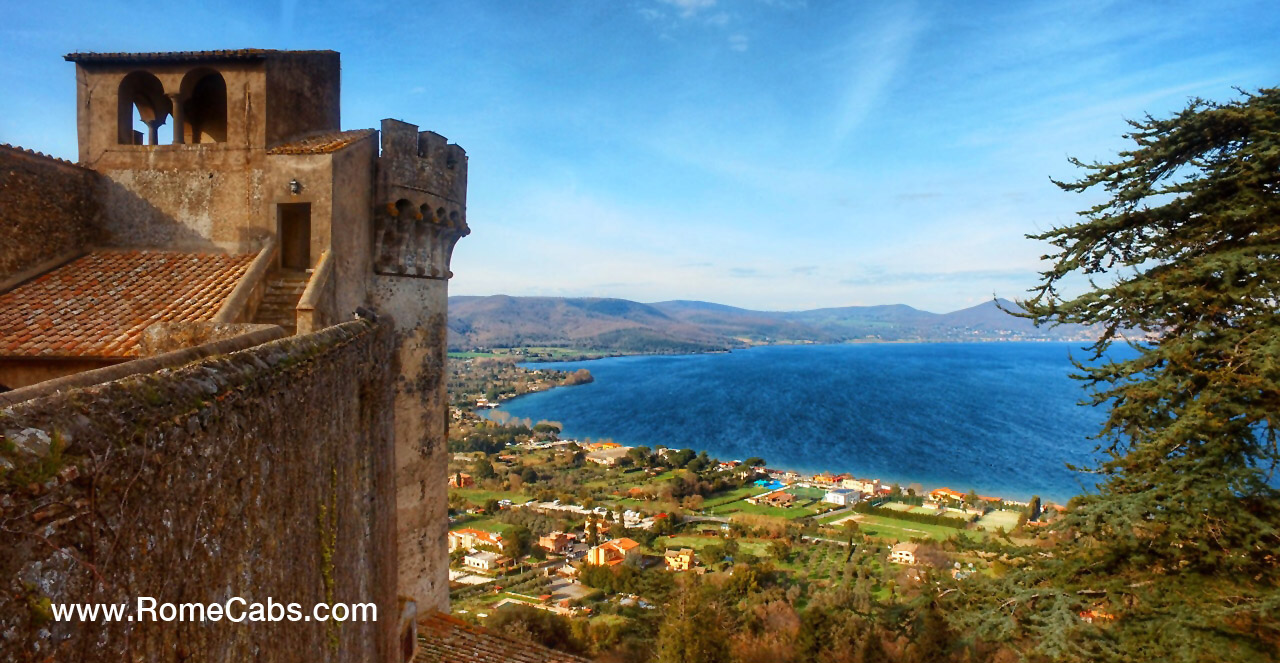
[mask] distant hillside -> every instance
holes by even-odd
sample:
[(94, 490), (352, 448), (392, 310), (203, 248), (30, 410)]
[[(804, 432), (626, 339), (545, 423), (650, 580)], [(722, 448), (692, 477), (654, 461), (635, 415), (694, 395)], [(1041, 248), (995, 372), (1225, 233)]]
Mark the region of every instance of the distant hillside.
[(678, 352), (720, 350), (729, 348), (722, 334), (671, 317), (654, 306), (620, 299), (586, 298), (517, 297), (500, 295), (487, 297), (449, 297), (450, 348), (555, 346), (585, 349), (601, 349), (625, 352)]
[(690, 352), (720, 350), (770, 343), (834, 343), (850, 341), (897, 341), (1078, 340), (1090, 337), (1088, 330), (1077, 326), (1038, 329), (1028, 320), (1007, 314), (999, 308), (1016, 309), (1016, 305), (1004, 299), (945, 314), (936, 314), (900, 305), (830, 308), (796, 312), (753, 311), (714, 303), (681, 300), (645, 304), (620, 299), (592, 298), (515, 297), (499, 296), (449, 298), (449, 348), (456, 350), (499, 347), (524, 347), (545, 346), (620, 352)]

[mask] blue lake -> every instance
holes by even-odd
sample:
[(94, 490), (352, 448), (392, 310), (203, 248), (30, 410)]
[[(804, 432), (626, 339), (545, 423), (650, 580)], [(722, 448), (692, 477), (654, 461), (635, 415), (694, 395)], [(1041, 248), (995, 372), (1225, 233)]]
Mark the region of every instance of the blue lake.
[(721, 354), (622, 357), (591, 361), (531, 364), (529, 368), (590, 369), (594, 383), (528, 395), (505, 403), (500, 409), (517, 417), (561, 422), (567, 438), (610, 438), (622, 444), (701, 449), (722, 460), (762, 456), (771, 466), (806, 471), (849, 472), (905, 485), (912, 483), (1026, 500), (1032, 495), (1063, 501), (1092, 487), (1091, 475), (1072, 472), (1066, 464), (1090, 464), (1096, 444), (1092, 439), (1106, 415), (1102, 409), (1078, 404), (1088, 397), (1080, 382), (1071, 379), (1070, 355), (1089, 356), (1077, 343), (975, 343), (967, 344), (860, 344), (829, 346), (772, 346)]

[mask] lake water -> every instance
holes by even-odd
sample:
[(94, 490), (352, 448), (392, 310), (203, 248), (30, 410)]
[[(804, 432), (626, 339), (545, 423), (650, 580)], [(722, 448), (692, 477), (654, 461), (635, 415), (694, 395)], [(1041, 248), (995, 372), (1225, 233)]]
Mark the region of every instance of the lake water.
[(701, 449), (722, 460), (762, 456), (770, 466), (812, 472), (843, 472), (932, 488), (941, 487), (1024, 500), (1033, 495), (1063, 501), (1092, 487), (1091, 476), (1070, 471), (1065, 464), (1089, 464), (1096, 443), (1088, 438), (1097, 432), (1105, 411), (1079, 404), (1087, 395), (1079, 382), (1071, 379), (1069, 355), (1088, 356), (1078, 343), (973, 343), (969, 344), (859, 344), (828, 346), (770, 346), (723, 354), (622, 357), (591, 361), (528, 365), (532, 368), (589, 369), (596, 380), (590, 384), (528, 395), (505, 403), (501, 409), (517, 417), (562, 422), (564, 438), (610, 438), (622, 444)]

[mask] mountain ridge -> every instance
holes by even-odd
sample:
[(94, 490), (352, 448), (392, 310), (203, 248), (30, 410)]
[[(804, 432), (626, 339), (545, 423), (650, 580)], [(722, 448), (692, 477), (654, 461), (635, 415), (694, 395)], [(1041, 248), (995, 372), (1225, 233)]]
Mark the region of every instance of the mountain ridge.
[(1000, 309), (1016, 310), (1018, 305), (1006, 299), (993, 300), (948, 313), (932, 313), (901, 304), (835, 307), (798, 311), (760, 311), (695, 300), (673, 300), (649, 303), (606, 297), (522, 297), (491, 295), (449, 297), (449, 349), (466, 350), (497, 347), (558, 347), (615, 352), (679, 352), (718, 351), (764, 344), (899, 341), (1089, 340), (1094, 337), (1088, 329), (1077, 325), (1037, 328), (1030, 320), (1012, 315)]

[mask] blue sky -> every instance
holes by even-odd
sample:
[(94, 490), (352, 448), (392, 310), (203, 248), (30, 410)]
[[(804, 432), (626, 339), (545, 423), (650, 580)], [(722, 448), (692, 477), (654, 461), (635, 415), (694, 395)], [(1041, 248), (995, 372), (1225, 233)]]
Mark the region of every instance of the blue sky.
[(346, 128), (376, 127), (382, 117), (395, 117), (437, 131), (464, 146), (470, 156), (469, 222), (474, 231), (454, 252), (452, 294), (611, 296), (640, 300), (699, 299), (766, 310), (901, 302), (941, 313), (1000, 296), (1017, 297), (1034, 283), (1045, 247), (1022, 236), (1072, 220), (1091, 198), (1060, 192), (1048, 179), (1072, 177), (1067, 156), (1104, 160), (1123, 147), (1124, 118), (1169, 114), (1195, 96), (1223, 100), (1244, 89), (1280, 85), (1280, 11), (1273, 2), (869, 3), (786, 0), (657, 0), (553, 2), (237, 2), (147, 6), (112, 1), (24, 3), (2, 0), (6, 19), (0, 31), (0, 141), (75, 158), (74, 69), (60, 57), (71, 51), (153, 51), (253, 47), (339, 50), (343, 58), (343, 123)]

